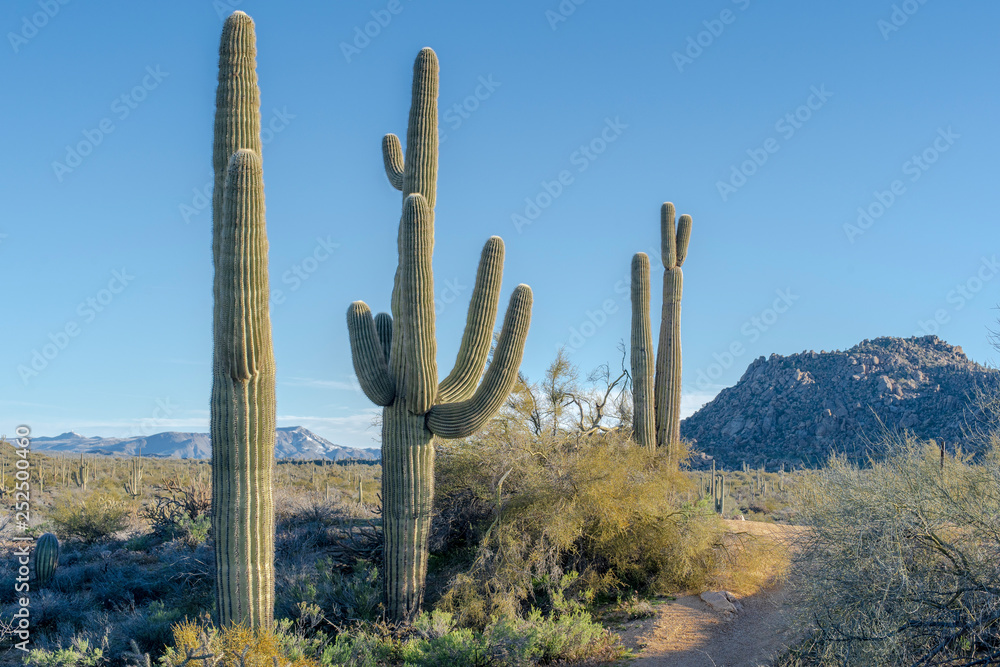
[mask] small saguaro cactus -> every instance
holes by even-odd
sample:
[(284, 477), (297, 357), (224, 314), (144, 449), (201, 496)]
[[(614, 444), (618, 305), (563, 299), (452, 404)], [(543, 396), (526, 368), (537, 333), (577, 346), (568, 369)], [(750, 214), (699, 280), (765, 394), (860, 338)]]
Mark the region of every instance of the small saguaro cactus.
[(74, 474), (74, 480), (77, 486), (86, 491), (87, 487), (87, 482), (90, 475), (90, 461), (81, 453), (78, 469)]
[(676, 462), (680, 439), (681, 355), (680, 334), (680, 313), (683, 278), (681, 267), (687, 255), (692, 221), (690, 215), (682, 215), (675, 227), (675, 210), (672, 203), (666, 201), (661, 208), (661, 257), (664, 268), (662, 311), (658, 345), (655, 362), (655, 378), (649, 377), (653, 371), (651, 326), (649, 312), (650, 276), (648, 256), (639, 252), (632, 259), (632, 346), (631, 353), (633, 376), (634, 438), (638, 444), (651, 448), (657, 446), (666, 449), (668, 458)]
[(715, 477), (713, 492), (713, 497), (715, 510), (719, 515), (724, 515), (725, 507), (726, 486), (724, 473), (721, 473)]
[(130, 467), (128, 473), (128, 478), (124, 483), (124, 489), (129, 496), (136, 498), (142, 494), (142, 485), (143, 469), (141, 463), (141, 457), (133, 457), (130, 463)]
[(35, 562), (35, 572), (36, 578), (40, 586), (46, 585), (52, 578), (58, 564), (59, 554), (59, 542), (55, 535), (51, 533), (44, 533), (37, 541), (34, 554)]
[(215, 554), (215, 590), (219, 624), (270, 627), (273, 622), (274, 592), (274, 532), (273, 481), (275, 433), (275, 370), (268, 305), (269, 293), (262, 168), (260, 154), (260, 122), (254, 25), (250, 17), (238, 10), (226, 19), (221, 36), (213, 150), (215, 188), (213, 193), (214, 337), (211, 409), (212, 472), (212, 531)]
[(530, 320), (532, 292), (525, 284), (514, 289), (490, 367), (483, 373), (490, 350), (499, 300), (504, 252), (503, 240), (494, 236), (486, 242), (481, 257), (464, 333), (453, 371), (439, 383), (437, 373), (432, 255), (438, 154), (438, 60), (432, 49), (423, 48), (415, 61), (405, 158), (398, 137), (389, 133), (382, 142), (384, 165), (390, 184), (402, 191), (403, 208), (398, 235), (398, 263), (391, 300), (391, 315), (382, 312), (374, 319), (368, 306), (359, 300), (350, 306), (347, 316), (354, 367), (364, 393), (383, 409), (382, 448), (382, 486), (384, 542), (384, 583), (387, 612), (395, 621), (410, 622), (420, 612), (427, 569), (429, 536), (434, 486), (434, 437), (461, 438), (474, 434), (501, 408), (516, 380)]

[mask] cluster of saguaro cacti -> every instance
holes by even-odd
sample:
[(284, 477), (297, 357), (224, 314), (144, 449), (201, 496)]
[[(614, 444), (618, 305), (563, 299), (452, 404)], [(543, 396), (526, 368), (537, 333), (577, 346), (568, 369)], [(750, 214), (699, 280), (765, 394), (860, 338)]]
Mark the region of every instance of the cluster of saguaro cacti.
[(405, 158), (399, 138), (389, 133), (382, 142), (385, 169), (391, 185), (402, 191), (403, 203), (398, 235), (398, 263), (391, 300), (391, 315), (382, 312), (375, 318), (364, 301), (351, 304), (347, 316), (354, 367), (364, 393), (383, 409), (382, 446), (382, 509), (384, 532), (384, 581), (387, 612), (396, 621), (413, 620), (422, 602), (428, 557), (428, 544), (434, 485), (434, 437), (459, 438), (473, 434), (497, 413), (515, 383), (530, 319), (532, 292), (525, 284), (513, 291), (490, 367), (483, 373), (490, 350), (498, 304), (504, 252), (502, 239), (492, 236), (483, 249), (461, 344), (453, 371), (439, 383), (437, 374), (432, 254), (438, 156), (438, 60), (432, 49), (424, 48), (417, 56), (414, 69)]
[(40, 586), (46, 585), (52, 578), (58, 564), (59, 552), (59, 542), (55, 535), (51, 533), (46, 533), (39, 537), (36, 543), (34, 554), (36, 578)]
[(675, 210), (672, 203), (666, 201), (661, 208), (661, 257), (664, 268), (662, 313), (655, 369), (650, 316), (650, 263), (646, 253), (637, 253), (632, 260), (631, 288), (632, 310), (631, 354), (634, 415), (634, 439), (640, 445), (652, 449), (658, 446), (666, 449), (669, 458), (675, 458), (680, 440), (681, 354), (680, 333), (680, 313), (683, 278), (681, 267), (686, 257), (690, 236), (692, 220), (689, 215), (682, 215), (675, 227)]
[(257, 84), (254, 22), (239, 10), (225, 20), (220, 47), (213, 150), (214, 183), (212, 216), (214, 277), (213, 378), (211, 401), (212, 485), (212, 531), (215, 553), (217, 614), (221, 625), (244, 624), (254, 628), (273, 624), (274, 579), (274, 515), (272, 482), (275, 434), (275, 373), (268, 306), (269, 294), (260, 133), (259, 90)]

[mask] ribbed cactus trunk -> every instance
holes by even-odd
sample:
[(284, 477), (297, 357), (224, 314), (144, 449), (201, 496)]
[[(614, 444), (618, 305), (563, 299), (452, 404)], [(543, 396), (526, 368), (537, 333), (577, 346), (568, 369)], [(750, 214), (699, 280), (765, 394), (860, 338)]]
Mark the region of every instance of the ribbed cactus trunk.
[(351, 304), (347, 316), (354, 366), (362, 389), (373, 402), (384, 407), (382, 437), (382, 481), (385, 601), (390, 618), (403, 623), (412, 621), (420, 611), (427, 569), (429, 533), (434, 489), (434, 437), (455, 438), (471, 436), (496, 414), (516, 380), (530, 318), (531, 290), (523, 284), (514, 290), (493, 359), (484, 376), (498, 305), (504, 253), (502, 240), (492, 236), (483, 249), (464, 334), (453, 372), (438, 383), (432, 262), (438, 145), (437, 130), (438, 61), (432, 49), (424, 48), (415, 61), (405, 160), (398, 137), (387, 134), (382, 144), (386, 172), (391, 184), (404, 194), (397, 246), (399, 257), (391, 301), (392, 316), (383, 312), (374, 317), (364, 301)]
[(686, 257), (690, 235), (692, 220), (689, 215), (682, 215), (675, 228), (675, 210), (672, 203), (666, 201), (661, 208), (661, 251), (664, 269), (661, 323), (653, 378), (652, 343), (649, 316), (650, 284), (648, 257), (643, 253), (637, 253), (632, 260), (632, 324), (631, 355), (633, 390), (634, 427), (633, 432), (635, 441), (642, 446), (664, 448), (669, 461), (679, 463), (680, 427), (681, 374), (682, 364), (680, 330), (680, 314), (683, 279), (681, 267)]
[(687, 215), (682, 215), (675, 229), (675, 210), (672, 203), (666, 201), (661, 208), (661, 254), (664, 267), (662, 314), (656, 365), (655, 393), (656, 407), (657, 445), (666, 448), (668, 460), (676, 462), (679, 452), (680, 430), (681, 374), (682, 369), (680, 316), (683, 276), (681, 268), (687, 253), (692, 219)]
[(648, 255), (640, 252), (633, 256), (631, 271), (631, 304), (632, 312), (631, 335), (631, 364), (633, 391), (633, 438), (638, 445), (654, 450), (656, 446), (656, 431), (654, 401), (654, 352), (651, 329), (650, 308), (650, 265)]
[(218, 620), (221, 625), (243, 624), (249, 627), (271, 627), (273, 620), (274, 594), (274, 515), (272, 486), (275, 428), (275, 372), (269, 315), (269, 293), (263, 183), (260, 150), (259, 92), (255, 72), (255, 38), (253, 21), (245, 14), (237, 11), (226, 20), (221, 38), (213, 155), (215, 186), (213, 194), (214, 327), (213, 378), (211, 407), (212, 479), (212, 527), (216, 571), (215, 586)]

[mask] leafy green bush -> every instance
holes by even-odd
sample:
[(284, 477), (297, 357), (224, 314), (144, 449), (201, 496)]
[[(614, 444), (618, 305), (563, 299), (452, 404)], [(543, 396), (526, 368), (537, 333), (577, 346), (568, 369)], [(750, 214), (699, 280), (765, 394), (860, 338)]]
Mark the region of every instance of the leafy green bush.
[(92, 542), (108, 538), (128, 525), (130, 511), (124, 501), (104, 492), (96, 491), (84, 496), (80, 499), (64, 498), (56, 502), (50, 512), (49, 517), (56, 529), (56, 533), (62, 536), (77, 537), (86, 542)]

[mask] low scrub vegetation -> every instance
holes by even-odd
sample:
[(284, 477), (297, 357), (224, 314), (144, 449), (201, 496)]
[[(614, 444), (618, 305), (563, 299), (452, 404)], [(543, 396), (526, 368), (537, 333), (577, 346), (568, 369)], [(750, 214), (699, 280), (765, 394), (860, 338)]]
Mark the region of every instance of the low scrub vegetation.
[(995, 438), (988, 456), (975, 462), (960, 452), (943, 453), (937, 445), (909, 437), (886, 435), (886, 457), (864, 469), (839, 458), (832, 459), (825, 470), (813, 476), (803, 495), (803, 515), (812, 532), (797, 562), (797, 583), (808, 639), (783, 659), (785, 665), (981, 665), (1000, 663), (1000, 485), (1000, 451)]

